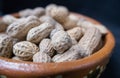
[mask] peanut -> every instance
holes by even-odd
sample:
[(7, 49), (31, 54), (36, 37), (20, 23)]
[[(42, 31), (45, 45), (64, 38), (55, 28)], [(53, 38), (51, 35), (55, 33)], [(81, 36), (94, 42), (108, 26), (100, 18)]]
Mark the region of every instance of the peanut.
[(76, 38), (74, 39), (79, 40), (82, 36), (82, 34), (83, 36), (82, 31), (80, 27), (74, 27), (74, 28), (67, 31), (67, 32), (70, 36), (72, 38)]
[(50, 32), (54, 29), (54, 26), (51, 24), (46, 22), (37, 27), (32, 28), (28, 33), (27, 37), (27, 41), (33, 42), (34, 43), (38, 43), (43, 39), (49, 36)]
[(41, 16), (39, 19), (42, 23), (47, 22), (54, 25), (56, 24), (56, 21), (51, 17), (47, 15), (43, 15), (45, 16)]
[(18, 57), (23, 59), (21, 60), (31, 60), (34, 54), (39, 51), (39, 48), (34, 44), (30, 42), (26, 41), (22, 41), (17, 43), (13, 46), (13, 53)]
[(98, 45), (101, 39), (102, 34), (100, 32), (97, 28), (93, 27), (89, 27), (86, 31), (84, 35), (80, 40), (79, 43), (78, 43), (81, 49), (80, 53), (82, 57), (83, 55), (83, 57), (86, 56), (90, 56), (96, 48)]
[(30, 8), (19, 11), (19, 16), (22, 17), (27, 17), (31, 15), (32, 15), (32, 9), (28, 9)]
[(2, 20), (8, 25), (9, 25), (16, 21), (18, 19), (11, 15), (6, 15), (2, 17), (4, 18)]
[(17, 38), (21, 40), (25, 38), (29, 30), (34, 27), (39, 25), (40, 23), (39, 19), (37, 17), (33, 16), (30, 16), (26, 18), (23, 18), (9, 25), (6, 32), (7, 32), (7, 34), (15, 38)]
[(52, 41), (53, 47), (58, 53), (62, 53), (66, 50), (70, 48), (72, 44), (72, 42), (70, 36), (64, 31), (63, 30), (56, 32), (52, 37)]
[(12, 55), (12, 49), (13, 43), (12, 45), (13, 41), (12, 38), (6, 34), (2, 33), (0, 33), (0, 56), (10, 58)]
[(43, 39), (40, 43), (39, 45), (40, 51), (41, 52), (47, 53), (49, 56), (53, 56), (53, 55), (55, 51), (53, 48), (53, 45), (51, 44), (51, 40), (46, 38), (47, 39)]
[(51, 11), (54, 7), (58, 7), (57, 6), (56, 4), (50, 4), (45, 7), (46, 13), (46, 15), (50, 15)]
[(44, 63), (51, 62), (51, 57), (45, 53), (41, 52), (36, 53), (33, 57), (33, 62), (37, 62)]
[(84, 20), (79, 20), (77, 24), (79, 26), (85, 29), (85, 30), (90, 27), (95, 27), (100, 30), (100, 31), (103, 35), (108, 33), (108, 31), (106, 27), (102, 25), (97, 24), (99, 25), (95, 24), (94, 24), (88, 21)]
[(65, 18), (69, 15), (69, 12), (67, 8), (63, 6), (59, 6), (57, 7), (53, 7), (50, 12), (50, 16), (51, 16), (56, 20), (61, 23), (65, 22)]
[(5, 32), (8, 26), (1, 18), (0, 21), (0, 32)]
[(55, 27), (51, 32), (50, 34), (50, 38), (52, 38), (53, 35), (57, 32), (61, 30), (64, 30), (63, 26), (59, 23), (57, 23), (56, 22)]
[(60, 62), (71, 61), (76, 60), (81, 58), (80, 54), (79, 53), (80, 50), (78, 45), (73, 45), (71, 48), (64, 53), (63, 54), (59, 54), (55, 55), (52, 59), (53, 62)]
[[(77, 26), (77, 22), (79, 21), (79, 17), (76, 16), (72, 14), (69, 14), (68, 18), (67, 16), (65, 22), (63, 24), (64, 29), (69, 30), (67, 29), (71, 29)], [(64, 17), (64, 19), (65, 19), (65, 18)]]
[(45, 14), (45, 9), (41, 7), (37, 7), (34, 9), (33, 10), (31, 15), (33, 15), (39, 17)]

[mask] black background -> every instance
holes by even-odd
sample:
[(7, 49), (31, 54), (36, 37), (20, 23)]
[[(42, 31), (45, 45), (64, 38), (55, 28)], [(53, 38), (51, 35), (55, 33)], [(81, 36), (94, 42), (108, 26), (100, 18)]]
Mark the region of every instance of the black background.
[(54, 3), (68, 7), (69, 10), (72, 11), (84, 14), (85, 15), (89, 16), (99, 21), (105, 25), (106, 25), (106, 27), (110, 29), (113, 33), (115, 37), (116, 41), (116, 45), (114, 51), (113, 49), (113, 54), (108, 65), (107, 66), (106, 70), (105, 71), (100, 78), (120, 78), (120, 40), (119, 42), (120, 38), (120, 25), (119, 27), (120, 23), (120, 0), (0, 0), (0, 14), (2, 15), (10, 13), (16, 12), (23, 9), (28, 8), (34, 8), (38, 6), (40, 6), (44, 7), (50, 3)]

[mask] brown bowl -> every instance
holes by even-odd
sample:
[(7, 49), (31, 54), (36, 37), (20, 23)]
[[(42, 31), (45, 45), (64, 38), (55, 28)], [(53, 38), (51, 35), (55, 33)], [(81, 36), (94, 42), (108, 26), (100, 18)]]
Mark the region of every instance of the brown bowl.
[[(7, 76), (9, 78), (95, 78), (99, 77), (102, 72), (105, 68), (105, 67), (109, 60), (112, 53), (112, 50), (115, 44), (115, 41), (113, 36), (111, 32), (109, 31), (107, 35), (105, 37), (105, 43), (103, 47), (97, 52), (88, 57), (86, 57), (82, 59), (74, 61), (67, 62), (55, 63), (37, 63), (22, 61), (18, 61), (1, 57), (0, 58), (0, 74), (3, 75)], [(85, 18), (85, 19), (90, 21), (96, 24), (100, 24), (99, 22), (93, 19), (83, 15), (74, 13), (73, 14), (79, 17)], [(19, 17), (19, 15), (17, 14), (13, 14), (14, 16)]]

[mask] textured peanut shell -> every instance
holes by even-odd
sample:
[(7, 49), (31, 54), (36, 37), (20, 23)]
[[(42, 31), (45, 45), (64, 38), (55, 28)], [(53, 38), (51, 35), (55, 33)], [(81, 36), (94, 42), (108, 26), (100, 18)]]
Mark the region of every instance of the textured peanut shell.
[(41, 23), (42, 21), (42, 23), (47, 22), (54, 25), (56, 24), (56, 22), (51, 16), (45, 15), (43, 17), (42, 15), (39, 19)]
[(12, 42), (12, 38), (6, 34), (2, 33), (0, 33), (0, 56), (10, 58), (12, 55), (12, 49), (13, 43)]
[(30, 8), (26, 9), (25, 9), (18, 12), (20, 17), (27, 17), (31, 15), (32, 15), (32, 9), (28, 9)]
[(53, 57), (52, 60), (54, 62), (60, 62), (71, 61), (76, 60), (81, 58), (80, 54), (79, 53), (80, 50), (78, 45), (73, 45), (71, 48), (62, 54), (58, 54)]
[(56, 4), (50, 4), (45, 7), (46, 15), (50, 15), (51, 11), (54, 7), (58, 7), (57, 6)]
[(28, 57), (21, 57), (17, 56), (20, 60), (25, 61), (32, 61), (32, 57), (26, 56)]
[(55, 27), (51, 32), (50, 34), (50, 38), (52, 38), (53, 35), (57, 32), (61, 30), (64, 30), (63, 26), (59, 23), (56, 22)]
[(51, 62), (51, 58), (48, 54), (41, 52), (37, 52), (33, 57), (33, 62), (35, 62), (46, 63)]
[(0, 21), (0, 32), (5, 32), (8, 26), (1, 18)]
[(51, 31), (50, 38), (52, 38), (53, 34), (60, 30), (64, 30), (63, 26), (52, 18), (51, 16), (46, 15), (41, 17), (40, 16), (40, 21), (43, 22), (47, 22), (51, 24), (55, 25), (55, 28)]
[[(79, 18), (76, 16), (72, 14), (70, 14), (67, 18), (66, 16), (66, 20), (63, 24), (64, 29), (69, 30), (67, 29), (71, 29), (77, 26), (77, 22), (79, 21)], [(64, 17), (64, 19), (65, 19), (65, 18)]]
[(81, 49), (80, 53), (82, 57), (83, 55), (83, 57), (86, 56), (90, 56), (96, 48), (101, 40), (101, 37), (102, 35), (98, 29), (94, 27), (89, 27), (86, 31), (84, 35), (80, 40), (79, 43), (78, 43)]
[(71, 36), (72, 45), (74, 45), (78, 43), (76, 39), (72, 37)]
[(60, 24), (51, 17), (51, 16), (46, 15), (39, 18), (41, 19), (39, 19), (42, 23), (46, 22), (51, 24), (55, 26), (55, 28), (51, 31), (50, 36), (51, 39), (53, 35), (53, 34), (60, 30), (64, 30), (64, 29), (61, 24)]
[(103, 25), (97, 25), (94, 27), (98, 28), (103, 35), (108, 33), (108, 32), (107, 28)]
[(98, 51), (103, 47), (104, 43), (105, 42), (101, 39), (98, 45), (95, 49), (93, 53), (97, 52)]
[(28, 33), (27, 36), (27, 41), (33, 42), (34, 43), (38, 43), (43, 39), (49, 36), (50, 32), (54, 29), (54, 26), (52, 24), (48, 23), (44, 23), (40, 25), (40, 26), (32, 28)]
[(50, 12), (50, 16), (51, 16), (56, 20), (61, 23), (64, 23), (65, 21), (65, 20), (69, 14), (69, 12), (67, 8), (63, 6), (59, 6), (57, 7), (53, 7)]
[(77, 26), (84, 28), (88, 29), (86, 28), (90, 27), (93, 27), (94, 25), (89, 21), (83, 20), (85, 19), (80, 19), (77, 24)]
[(76, 38), (74, 39), (78, 40), (82, 37), (83, 33), (82, 35), (82, 29), (79, 27), (74, 27), (74, 28), (67, 31), (67, 32), (70, 36), (72, 38)]
[(45, 39), (44, 39), (40, 42), (39, 47), (40, 48), (40, 52), (46, 53), (50, 56), (54, 56), (53, 55), (55, 51), (53, 48), (53, 45), (51, 44), (51, 40), (47, 38)]
[(70, 48), (72, 46), (72, 42), (70, 37), (67, 33), (67, 32), (64, 31), (63, 30), (56, 32), (52, 37), (52, 41), (53, 47), (58, 53), (62, 53), (66, 50)]
[(45, 14), (45, 9), (41, 7), (37, 7), (33, 9), (32, 14), (33, 15), (39, 17)]
[(23, 57), (16, 56), (12, 57), (12, 59), (20, 61), (32, 61), (32, 58), (30, 57)]
[(99, 30), (103, 35), (108, 33), (108, 31), (106, 27), (102, 25), (100, 25), (94, 24), (89, 21), (83, 20), (79, 20), (77, 24), (77, 26), (84, 28), (86, 32), (86, 30), (87, 28), (92, 27), (96, 27), (98, 30), (99, 28)]
[(3, 16), (2, 20), (8, 25), (9, 25), (16, 21), (18, 19), (11, 15), (6, 15), (4, 16)]
[(13, 46), (13, 51), (14, 55), (16, 55), (18, 57), (25, 58), (23, 59), (31, 60), (32, 56), (37, 52), (39, 51), (39, 48), (34, 44), (30, 42), (26, 41), (22, 41), (17, 43)]
[(25, 38), (27, 34), (30, 29), (39, 25), (40, 23), (39, 19), (37, 17), (33, 16), (30, 16), (26, 18), (23, 18), (9, 25), (6, 32), (7, 32), (7, 34), (13, 37), (17, 38), (21, 40)]

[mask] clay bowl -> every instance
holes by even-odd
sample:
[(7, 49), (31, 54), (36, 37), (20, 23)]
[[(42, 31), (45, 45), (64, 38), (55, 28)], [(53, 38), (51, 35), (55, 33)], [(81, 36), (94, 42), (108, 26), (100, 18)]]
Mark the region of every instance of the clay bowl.
[[(107, 35), (105, 36), (104, 41), (105, 43), (103, 47), (97, 52), (88, 57), (86, 57), (82, 59), (74, 61), (67, 62), (55, 63), (37, 63), (22, 61), (18, 61), (1, 57), (0, 58), (0, 74), (3, 75), (4, 75), (9, 78), (98, 78), (105, 68), (109, 60), (112, 53), (112, 50), (115, 44), (115, 41), (113, 36), (111, 32), (109, 31)], [(71, 13), (73, 14), (81, 18), (81, 17), (92, 22), (96, 24), (100, 24), (99, 22), (93, 19), (83, 15), (75, 13)], [(13, 14), (14, 16), (19, 17), (19, 15), (17, 14)]]

